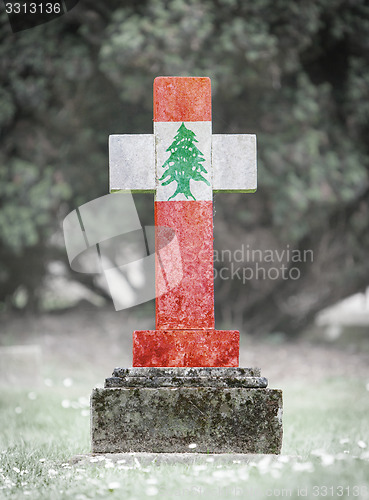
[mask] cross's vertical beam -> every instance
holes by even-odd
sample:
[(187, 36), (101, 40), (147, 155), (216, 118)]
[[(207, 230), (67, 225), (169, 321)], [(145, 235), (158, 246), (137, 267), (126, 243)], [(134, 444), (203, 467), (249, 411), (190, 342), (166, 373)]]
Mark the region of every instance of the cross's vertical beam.
[[(213, 210), (212, 193), (213, 187), (211, 105), (211, 86), (209, 78), (174, 77), (158, 77), (154, 83), (154, 106), (155, 180), (156, 270), (156, 331), (135, 331), (133, 335), (133, 366), (221, 367), (238, 366), (239, 344), (239, 331), (216, 331), (214, 327), (213, 244)], [(181, 261), (173, 257), (167, 244), (168, 227), (174, 230), (180, 249)], [(173, 280), (180, 283), (169, 291), (165, 283)]]
[[(214, 328), (213, 247), (213, 213), (211, 171), (211, 86), (209, 78), (169, 78), (161, 77), (154, 80), (154, 133), (156, 137), (156, 179), (155, 226), (160, 227), (170, 227), (174, 229), (180, 246), (183, 276), (179, 286), (165, 294), (157, 293), (156, 305), (156, 329), (161, 330)], [(176, 190), (175, 182), (163, 187), (161, 179), (163, 173), (162, 166), (168, 156), (168, 150), (177, 131), (183, 122), (188, 129), (196, 132), (197, 146), (205, 158), (203, 164), (206, 171), (209, 185), (202, 181), (190, 182), (198, 186), (191, 186), (195, 199), (187, 199), (184, 193), (177, 194), (173, 200), (167, 200)], [(158, 229), (156, 247), (161, 248), (166, 245), (165, 234)], [(165, 277), (161, 272), (156, 274), (157, 292), (161, 291)], [(160, 268), (170, 269), (177, 263), (171, 263), (168, 259)]]

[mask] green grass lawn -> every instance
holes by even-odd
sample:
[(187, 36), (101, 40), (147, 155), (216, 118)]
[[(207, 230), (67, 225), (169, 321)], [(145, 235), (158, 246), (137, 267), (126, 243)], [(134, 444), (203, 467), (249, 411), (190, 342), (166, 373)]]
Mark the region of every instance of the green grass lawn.
[(221, 464), (216, 458), (206, 456), (192, 465), (144, 464), (137, 460), (132, 463), (88, 460), (72, 466), (70, 460), (74, 455), (90, 453), (88, 400), (91, 386), (47, 387), (36, 391), (4, 390), (0, 391), (0, 498), (63, 499), (81, 500), (90, 498), (113, 499), (137, 499), (153, 497), (163, 499), (186, 498), (217, 499), (246, 498), (254, 499), (276, 497), (301, 498), (369, 498), (369, 393), (366, 385), (368, 381), (342, 378), (327, 379), (315, 385), (297, 381), (281, 387), (284, 391), (284, 441), (282, 455), (277, 459), (270, 457), (257, 457), (249, 463), (237, 463)]

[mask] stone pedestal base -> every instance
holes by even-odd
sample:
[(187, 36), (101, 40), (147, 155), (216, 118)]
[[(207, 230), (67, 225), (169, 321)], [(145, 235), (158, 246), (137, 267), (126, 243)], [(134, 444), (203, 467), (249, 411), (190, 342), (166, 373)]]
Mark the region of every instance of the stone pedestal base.
[(259, 370), (242, 368), (132, 368), (114, 370), (113, 377), (106, 380), (105, 389), (94, 389), (91, 398), (91, 424), (92, 452), (97, 453), (140, 452), (187, 453), (192, 451), (199, 453), (280, 453), (282, 442), (282, 391), (266, 388), (267, 380), (260, 376)]

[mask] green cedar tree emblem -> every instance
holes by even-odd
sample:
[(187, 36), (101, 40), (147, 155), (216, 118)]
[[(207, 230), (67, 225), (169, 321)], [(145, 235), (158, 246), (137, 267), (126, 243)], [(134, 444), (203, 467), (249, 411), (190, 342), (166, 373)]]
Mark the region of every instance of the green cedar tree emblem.
[(190, 189), (190, 180), (201, 181), (210, 186), (209, 181), (201, 173), (208, 173), (202, 164), (205, 160), (202, 152), (198, 149), (194, 143), (198, 142), (196, 138), (196, 134), (190, 130), (182, 123), (178, 130), (172, 143), (166, 151), (170, 152), (170, 156), (162, 166), (166, 170), (159, 181), (163, 181), (161, 186), (165, 186), (173, 182), (177, 182), (177, 186), (176, 190), (169, 200), (173, 198), (180, 193), (184, 194), (187, 199), (191, 197), (194, 201), (195, 199)]

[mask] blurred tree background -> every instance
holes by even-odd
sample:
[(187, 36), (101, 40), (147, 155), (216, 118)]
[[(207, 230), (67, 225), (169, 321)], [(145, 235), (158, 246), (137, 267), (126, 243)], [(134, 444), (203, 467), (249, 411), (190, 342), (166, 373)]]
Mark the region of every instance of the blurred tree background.
[[(69, 269), (62, 241), (61, 222), (69, 211), (108, 192), (108, 135), (112, 133), (152, 133), (152, 82), (157, 75), (208, 76), (212, 79), (214, 133), (256, 133), (258, 137), (258, 190), (256, 194), (215, 194), (215, 249), (256, 249), (313, 251), (313, 262), (285, 262), (286, 266), (299, 268), (300, 279), (282, 279), (216, 280), (216, 316), (218, 325), (243, 327), (249, 333), (278, 331), (293, 335), (309, 324), (320, 309), (366, 287), (369, 282), (369, 7), (365, 0), (257, 0), (107, 0), (103, 2), (81, 0), (73, 10), (57, 20), (13, 35), (4, 12), (0, 15), (0, 137), (0, 303), (3, 311), (18, 307), (15, 296), (22, 289), (25, 295), (24, 310), (39, 311), (41, 292), (52, 262), (64, 262)], [(138, 200), (146, 223), (152, 219), (152, 196)], [(72, 273), (74, 278), (97, 290), (94, 277)], [(244, 261), (236, 266), (255, 268), (257, 262)], [(217, 260), (217, 270), (231, 263)], [(260, 262), (264, 267), (278, 264)]]

